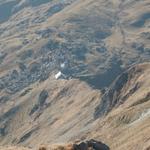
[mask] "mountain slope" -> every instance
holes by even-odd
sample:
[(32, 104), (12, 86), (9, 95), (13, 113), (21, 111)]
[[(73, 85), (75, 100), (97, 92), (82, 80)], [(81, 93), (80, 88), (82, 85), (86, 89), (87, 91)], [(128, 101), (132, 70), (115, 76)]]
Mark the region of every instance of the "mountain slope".
[[(150, 5), (149, 0), (143, 0), (141, 1), (133, 0), (44, 0), (0, 0), (0, 145), (7, 145), (11, 144), (28, 146), (32, 148), (41, 144), (65, 143), (79, 139), (89, 139), (94, 138), (107, 144), (111, 149), (122, 150), (146, 149), (149, 145), (149, 134), (150, 121), (149, 117), (150, 99), (150, 84), (149, 80), (150, 66), (149, 62), (150, 58), (150, 10), (149, 12)], [(56, 80), (54, 76), (61, 71), (65, 78)]]
[(96, 112), (97, 116), (102, 115), (109, 112), (110, 111), (115, 107), (117, 107), (122, 104), (126, 103), (127, 99), (131, 106), (134, 106), (144, 102), (146, 102), (148, 101), (150, 97), (149, 88), (150, 83), (149, 80), (149, 73), (150, 69), (149, 67), (149, 63), (144, 63), (146, 64), (142, 64), (134, 66), (123, 73), (116, 79), (110, 87), (105, 93), (102, 98), (102, 100), (101, 105), (97, 108), (98, 112)]
[[(105, 142), (109, 145), (111, 149), (119, 150), (126, 149), (133, 150), (131, 149), (146, 150), (150, 145), (150, 134), (149, 136), (150, 128), (150, 79), (149, 81), (150, 73), (150, 66), (149, 62), (144, 64), (141, 64), (134, 66), (125, 72), (117, 78), (102, 97), (100, 104), (96, 109), (95, 117), (98, 119), (93, 128), (97, 131), (89, 133), (88, 137), (91, 137), (101, 139), (105, 139)], [(123, 77), (126, 75), (127, 78)], [(99, 117), (102, 116), (104, 117)]]
[[(141, 2), (133, 1), (128, 2), (116, 1), (105, 1), (103, 0), (99, 1), (90, 0), (86, 1), (63, 1), (65, 2), (55, 1), (34, 7), (28, 6), (11, 16), (9, 20), (1, 24), (0, 31), (1, 51), (2, 55), (1, 62), (1, 80), (8, 82), (13, 82), (12, 80), (4, 79), (4, 76), (11, 74), (8, 71), (18, 70), (20, 76), (16, 82), (16, 87), (22, 89), (30, 84), (39, 80), (42, 75), (47, 78), (52, 70), (58, 70), (61, 63), (67, 61), (69, 68), (67, 74), (72, 76), (75, 78), (79, 78), (88, 82), (88, 83), (96, 88), (103, 88), (109, 86), (112, 82), (125, 68), (134, 63), (149, 61), (149, 8), (149, 4), (147, 0)], [(29, 71), (32, 67), (32, 63), (37, 64), (39, 69), (34, 72)], [(25, 75), (19, 68), (20, 64), (24, 64), (27, 68)], [(133, 25), (134, 23), (144, 19), (144, 23), (139, 27)], [(33, 74), (33, 78), (31, 79), (27, 77), (29, 74)], [(18, 84), (22, 78), (26, 83)], [(141, 11), (136, 14), (134, 14), (139, 7)], [(143, 18), (145, 13), (147, 17)], [(8, 85), (4, 83), (7, 89)], [(17, 91), (19, 89), (13, 89)]]
[[(29, 91), (27, 90), (20, 95), (17, 94), (11, 101), (1, 106), (3, 110), (1, 118), (1, 144), (9, 144), (13, 143), (33, 147), (36, 145), (45, 144), (74, 141), (77, 139), (85, 139), (94, 138), (107, 143), (110, 149), (121, 150), (128, 148), (129, 150), (140, 149), (146, 150), (143, 147), (148, 147), (150, 137), (149, 136), (150, 103), (150, 99), (149, 95), (150, 91), (149, 87), (150, 65), (149, 63), (145, 63), (134, 66), (125, 72), (119, 77), (114, 82), (102, 96), (98, 90), (94, 90), (84, 83), (80, 81), (74, 80), (65, 81), (65, 80), (53, 81), (51, 78), (42, 83), (33, 85)], [(107, 104), (104, 108), (106, 113), (102, 115), (98, 114), (101, 112), (104, 99)], [(126, 73), (129, 79), (121, 80), (123, 78)], [(112, 96), (111, 100), (108, 96)]]
[(93, 115), (95, 108), (98, 104), (100, 97), (100, 92), (96, 90), (91, 89), (88, 85), (77, 80), (73, 80), (67, 81), (68, 80), (53, 81), (51, 78), (40, 84), (39, 83), (34, 85), (22, 93), (18, 93), (10, 100), (7, 103), (1, 104), (1, 114), (0, 118), (1, 124), (1, 143), (5, 144), (6, 143), (13, 143), (27, 145), (29, 144), (33, 146), (37, 145), (40, 143), (50, 142), (50, 143), (58, 141), (64, 142), (88, 129), (88, 125), (93, 121)]

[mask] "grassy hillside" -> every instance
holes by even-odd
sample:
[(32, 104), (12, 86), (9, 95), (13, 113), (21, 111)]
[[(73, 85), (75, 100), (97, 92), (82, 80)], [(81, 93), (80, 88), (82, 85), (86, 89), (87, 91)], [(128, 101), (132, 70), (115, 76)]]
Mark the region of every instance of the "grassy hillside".
[[(150, 58), (150, 10), (149, 12), (150, 5), (149, 0), (144, 0), (140, 1), (134, 0), (59, 0), (8, 0), (6, 1), (0, 0), (0, 145), (23, 145), (33, 148), (37, 147), (41, 144), (49, 145), (55, 143), (61, 143), (73, 142), (77, 139), (83, 140), (92, 138), (97, 139), (109, 145), (110, 149), (121, 150), (147, 150), (150, 142), (149, 130), (150, 104), (150, 79), (150, 66), (149, 62)], [(65, 79), (56, 80), (55, 75), (61, 70), (67, 78)], [(60, 67), (65, 63), (65, 68)]]

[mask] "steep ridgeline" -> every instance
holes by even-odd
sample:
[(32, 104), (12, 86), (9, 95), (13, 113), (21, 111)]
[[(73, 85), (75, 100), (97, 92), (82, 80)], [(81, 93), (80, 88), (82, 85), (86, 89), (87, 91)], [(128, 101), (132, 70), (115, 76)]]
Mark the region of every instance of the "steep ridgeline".
[(100, 103), (95, 110), (94, 117), (96, 120), (90, 132), (86, 132), (82, 137), (86, 136), (86, 138), (91, 138), (102, 140), (103, 138), (105, 142), (109, 145), (110, 149), (119, 150), (127, 149), (129, 150), (133, 150), (137, 149), (142, 150), (148, 150), (150, 146), (150, 134), (149, 136), (150, 128), (150, 63), (145, 63), (143, 64), (134, 65), (130, 68), (120, 75), (112, 84), (101, 97)]
[[(106, 91), (102, 97), (100, 105), (97, 108), (95, 114), (95, 118), (108, 114), (111, 110), (116, 108), (125, 103), (126, 103), (127, 100), (136, 93), (140, 92), (146, 96), (141, 99), (141, 100), (136, 102), (136, 100), (134, 100), (135, 102), (131, 105), (137, 105), (141, 103), (149, 101), (150, 97), (150, 92), (148, 92), (148, 87), (150, 83), (149, 77), (150, 67), (149, 63), (145, 63), (145, 64), (136, 65), (132, 67), (126, 71), (121, 74), (112, 84)], [(139, 91), (143, 88), (147, 89), (145, 90), (147, 91)]]

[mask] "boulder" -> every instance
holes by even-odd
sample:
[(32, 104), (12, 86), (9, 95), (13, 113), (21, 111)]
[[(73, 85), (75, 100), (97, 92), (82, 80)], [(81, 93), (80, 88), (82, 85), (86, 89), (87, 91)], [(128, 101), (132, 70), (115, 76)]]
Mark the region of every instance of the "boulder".
[(88, 146), (87, 142), (82, 142), (78, 144), (74, 144), (73, 148), (74, 146), (74, 150), (88, 150)]
[(95, 150), (109, 150), (109, 147), (105, 144), (99, 141), (97, 141), (92, 139), (88, 141), (87, 142), (88, 147), (91, 147)]
[(110, 150), (108, 146), (103, 143), (102, 142), (91, 139), (92, 140), (86, 141), (75, 141), (74, 143), (62, 144), (53, 144), (49, 146), (41, 145), (38, 150)]
[(108, 146), (105, 144), (99, 141), (97, 141), (92, 139), (84, 142), (79, 142), (78, 144), (74, 144), (73, 147), (74, 150), (93, 150), (91, 149), (98, 150), (110, 150)]

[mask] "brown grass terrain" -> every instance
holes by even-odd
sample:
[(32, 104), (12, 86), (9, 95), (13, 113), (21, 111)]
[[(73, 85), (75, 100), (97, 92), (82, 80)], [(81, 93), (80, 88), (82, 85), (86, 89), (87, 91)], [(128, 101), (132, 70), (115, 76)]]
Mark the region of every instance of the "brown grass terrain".
[(0, 150), (30, 150), (27, 148), (21, 147), (11, 146), (7, 146), (5, 147), (0, 147)]
[[(149, 61), (150, 59), (150, 5), (149, 0), (144, 0), (140, 1), (134, 0), (127, 1), (119, 0), (68, 0), (64, 1), (58, 0), (49, 1), (15, 0), (0, 0), (0, 146), (0, 150), (20, 150), (27, 149), (18, 146), (30, 147), (33, 150), (43, 144), (51, 150), (53, 146), (59, 149), (59, 143), (65, 143), (60, 146), (68, 150), (67, 143), (72, 143), (78, 139), (82, 141), (93, 138), (105, 143), (113, 150), (149, 150), (150, 144), (150, 65)], [(68, 79), (55, 80), (54, 76), (60, 69), (60, 63), (67, 61), (67, 71)], [(15, 147), (5, 145), (15, 145)]]
[[(150, 135), (149, 137), (150, 110), (149, 91), (150, 93), (149, 84), (150, 86), (149, 80), (150, 64), (146, 64), (138, 65), (127, 71), (129, 78), (127, 82), (123, 84), (122, 88), (118, 90), (119, 94), (117, 94), (119, 98), (124, 100), (122, 103), (118, 102), (107, 115), (107, 116), (93, 120), (95, 108), (99, 105), (100, 93), (90, 88), (85, 84), (75, 80), (69, 81), (61, 80), (63, 81), (57, 81), (53, 81), (47, 80), (40, 85), (40, 89), (47, 89), (47, 91), (51, 91), (51, 98), (47, 100), (45, 106), (41, 106), (41, 110), (37, 110), (32, 116), (29, 116), (29, 110), (31, 110), (34, 105), (36, 100), (31, 101), (31, 99), (27, 100), (31, 95), (30, 93), (20, 99), (20, 103), (15, 104), (19, 106), (19, 110), (11, 117), (10, 123), (7, 127), (9, 130), (9, 134), (2, 138), (2, 143), (11, 143), (11, 141), (28, 146), (34, 147), (35, 145), (53, 143), (70, 141), (74, 141), (77, 139), (87, 139), (94, 138), (104, 142), (111, 148), (109, 149), (122, 150), (127, 148), (130, 150), (138, 149), (141, 150), (141, 149), (145, 150), (149, 145)], [(31, 92), (34, 100), (34, 93), (38, 90), (40, 91), (38, 85), (34, 85), (34, 91)], [(135, 91), (131, 90), (139, 82), (139, 87)], [(118, 88), (113, 87), (118, 80), (116, 80), (110, 88)], [(49, 84), (53, 85), (50, 90)], [(27, 136), (29, 132), (32, 135)], [(59, 93), (63, 90), (63, 94)], [(131, 94), (130, 91), (134, 91)], [(11, 135), (15, 135), (12, 138)], [(68, 86), (69, 90), (66, 89)], [(9, 103), (6, 105), (9, 106)], [(65, 89), (65, 96), (64, 94)], [(86, 93), (85, 95), (84, 90)]]
[[(97, 130), (88, 135), (89, 137), (94, 136), (93, 138), (104, 139), (105, 139), (105, 142), (109, 144), (111, 149), (120, 150), (124, 149), (133, 150), (137, 149), (138, 150), (142, 150), (148, 148), (150, 144), (150, 134), (149, 136), (150, 128), (150, 98), (149, 94), (150, 90), (150, 82), (149, 78), (150, 68), (149, 64), (142, 64), (144, 65), (139, 65), (135, 67), (134, 67), (127, 72), (129, 72), (130, 80), (127, 81), (119, 91), (119, 95), (115, 92), (119, 97), (119, 101), (124, 100), (119, 104), (114, 106), (114, 107), (110, 113), (103, 120), (97, 120), (95, 127), (93, 127)], [(139, 86), (136, 90), (132, 90), (136, 84), (139, 84)], [(113, 96), (112, 99), (110, 100), (113, 100)], [(130, 92), (133, 91), (132, 93)]]

